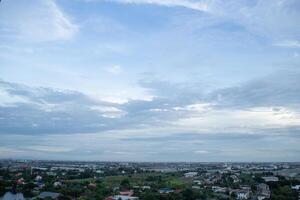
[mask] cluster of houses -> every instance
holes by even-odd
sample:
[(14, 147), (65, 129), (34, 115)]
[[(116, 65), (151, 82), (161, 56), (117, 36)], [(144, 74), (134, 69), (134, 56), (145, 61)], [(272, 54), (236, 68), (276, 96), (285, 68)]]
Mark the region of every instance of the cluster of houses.
[(104, 199), (107, 200), (139, 200), (139, 198), (134, 196), (133, 197), (134, 191), (132, 190), (129, 190), (125, 191), (121, 191), (119, 195), (110, 196)]
[[(219, 186), (219, 182), (222, 178), (222, 174), (225, 172), (218, 172), (216, 173), (207, 173), (202, 180), (194, 180), (193, 183), (192, 189), (200, 189), (203, 187), (211, 187), (212, 191), (215, 193), (217, 193), (226, 197), (226, 194), (229, 194), (231, 196), (236, 196), (236, 199), (243, 200), (252, 199), (261, 200), (265, 199), (269, 199), (271, 195), (271, 192), (269, 187), (266, 183), (279, 181), (278, 177), (274, 176), (268, 176), (262, 177), (265, 183), (259, 183), (257, 186), (256, 192), (253, 194), (251, 187), (246, 185), (242, 185), (238, 188), (233, 189), (228, 187), (223, 187)], [(229, 176), (231, 179), (233, 183), (237, 184), (241, 182), (240, 178), (238, 173), (235, 173)], [(197, 177), (196, 173), (187, 173), (183, 175), (186, 177), (192, 177), (196, 178)], [(292, 189), (296, 189), (299, 190), (299, 187), (293, 185)]]
[[(29, 198), (29, 200), (42, 199), (51, 199), (55, 200), (58, 199), (61, 194), (60, 193), (50, 192), (41, 192), (37, 197)], [(25, 200), (24, 195), (21, 193), (14, 194), (10, 192), (6, 192), (3, 197), (0, 197), (0, 200)]]
[[(273, 172), (274, 176), (264, 176), (262, 181), (256, 185), (256, 192), (249, 186), (243, 184), (241, 173), (249, 173), (253, 170), (269, 169), (288, 168), (288, 166), (282, 165), (258, 166), (248, 165), (250, 166), (240, 165), (229, 166), (231, 165), (218, 166), (207, 167), (210, 168), (198, 173), (196, 168), (186, 170), (187, 164), (178, 165), (172, 164), (165, 164), (161, 167), (162, 164), (153, 163), (155, 164), (150, 165), (151, 169), (160, 170), (160, 172), (165, 172), (176, 171), (184, 175), (180, 178), (191, 181), (191, 188), (194, 190), (200, 190), (204, 188), (210, 189), (215, 193), (221, 196), (231, 195), (240, 200), (249, 199), (265, 200), (271, 198), (271, 191), (268, 185), (270, 183), (279, 181), (278, 175)], [(19, 164), (5, 169), (9, 169), (9, 172), (15, 175), (16, 184), (20, 186), (26, 185), (25, 177), (22, 173), (23, 168), (31, 169), (31, 177), (35, 179), (29, 181), (34, 183), (35, 186), (32, 191), (35, 197), (26, 200), (43, 199), (58, 199), (61, 195), (60, 193), (45, 191), (45, 185), (46, 176), (56, 177), (54, 182), (51, 182), (54, 189), (65, 186), (64, 177), (68, 171), (75, 171), (82, 174), (87, 169), (93, 169), (95, 173), (91, 175), (94, 177), (94, 174), (103, 174), (109, 171), (117, 171), (122, 166), (121, 170), (119, 173), (123, 175), (127, 173), (126, 170), (131, 170), (135, 174), (137, 168), (135, 164), (127, 164), (123, 163), (117, 165), (113, 163), (109, 163), (108, 166), (100, 168), (93, 165), (67, 165), (59, 163), (51, 167), (44, 167), (44, 165), (37, 167), (28, 166), (23, 164)], [(122, 191), (114, 190), (113, 195), (109, 196), (104, 200), (139, 200), (138, 195), (134, 194), (134, 190), (138, 189), (141, 191), (152, 189), (150, 186), (145, 185), (143, 186), (133, 186), (131, 190)], [(0, 199), (1, 200), (24, 200), (26, 199), (22, 193), (18, 193), (6, 192)], [(161, 189), (156, 188), (156, 192), (160, 194), (181, 193), (180, 189), (166, 187)], [(225, 186), (219, 183), (224, 180), (224, 174), (230, 179), (234, 186), (223, 187)], [(299, 177), (299, 173), (292, 174), (288, 171), (284, 171), (284, 175), (295, 178)], [(84, 187), (91, 189), (96, 189), (96, 184), (93, 182)], [(294, 190), (299, 191), (300, 185), (289, 186)], [(56, 192), (60, 190), (52, 190)]]

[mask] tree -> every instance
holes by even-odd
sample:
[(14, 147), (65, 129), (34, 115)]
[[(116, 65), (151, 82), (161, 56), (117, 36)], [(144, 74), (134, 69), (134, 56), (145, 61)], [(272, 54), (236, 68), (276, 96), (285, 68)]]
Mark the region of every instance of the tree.
[(123, 179), (120, 184), (120, 185), (123, 189), (127, 189), (130, 188), (130, 182), (128, 178), (124, 179)]

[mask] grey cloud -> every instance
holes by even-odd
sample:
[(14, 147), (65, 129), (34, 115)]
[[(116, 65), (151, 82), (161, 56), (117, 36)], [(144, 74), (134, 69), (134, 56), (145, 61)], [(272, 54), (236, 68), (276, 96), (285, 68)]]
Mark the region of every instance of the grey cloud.
[(291, 72), (279, 72), (263, 78), (243, 83), (240, 86), (216, 90), (210, 94), (209, 100), (214, 101), (218, 104), (222, 106), (227, 106), (239, 108), (255, 107), (264, 106), (294, 106), (300, 104), (300, 71), (293, 71)]
[(2, 106), (0, 108), (0, 133), (30, 134), (41, 133), (67, 133), (90, 132), (107, 129), (107, 124), (111, 123), (108, 118), (102, 116), (103, 113), (91, 109), (91, 106), (113, 106), (112, 103), (93, 100), (87, 96), (78, 92), (70, 91), (60, 91), (48, 88), (32, 88), (17, 84), (0, 81), (0, 88), (8, 93), (9, 95), (14, 96), (22, 97), (28, 101), (26, 102), (17, 102), (12, 105)]
[[(175, 110), (174, 107), (183, 107), (200, 102), (212, 104), (214, 109), (247, 109), (260, 106), (275, 107), (281, 106), (290, 107), (297, 111), (297, 107), (300, 103), (300, 71), (293, 72), (285, 72), (275, 73), (267, 77), (243, 83), (238, 87), (233, 87), (215, 90), (208, 94), (203, 92), (202, 85), (197, 83), (192, 83), (174, 84), (170, 82), (157, 80), (143, 80), (139, 82), (140, 86), (149, 90), (155, 97), (151, 100), (130, 100), (126, 103), (122, 104), (116, 104), (109, 102), (95, 100), (82, 93), (74, 91), (57, 90), (49, 88), (36, 88), (28, 87), (23, 85), (0, 81), (0, 88), (12, 96), (22, 97), (27, 102), (15, 102), (11, 105), (4, 105), (0, 106), (0, 133), (28, 134), (59, 133), (78, 133), (99, 132), (107, 130), (125, 129), (132, 128), (147, 128), (160, 127), (166, 125), (170, 122), (193, 115), (193, 111), (189, 110)], [(116, 117), (108, 117), (104, 111), (93, 109), (93, 107), (111, 107), (125, 113)], [(229, 138), (234, 135), (224, 135), (224, 139)], [(276, 130), (267, 130), (276, 134)], [(291, 131), (295, 134), (295, 128)], [(223, 135), (218, 134), (219, 138)]]
[(174, 103), (191, 102), (201, 99), (205, 90), (206, 85), (205, 84), (200, 82), (200, 81), (196, 83), (172, 83), (167, 81), (154, 79), (143, 79), (139, 81), (139, 85), (144, 88), (148, 90), (153, 94), (156, 95), (161, 98), (166, 98), (170, 101), (171, 99)]
[(167, 136), (146, 137), (137, 137), (121, 139), (121, 140), (128, 141), (139, 141), (158, 142), (169, 142), (196, 141), (215, 141), (220, 140), (218, 141), (246, 140), (253, 140), (262, 139), (267, 137), (267, 135), (263, 134), (256, 134), (246, 133), (242, 132), (242, 133), (202, 133), (201, 134), (195, 133), (178, 133)]

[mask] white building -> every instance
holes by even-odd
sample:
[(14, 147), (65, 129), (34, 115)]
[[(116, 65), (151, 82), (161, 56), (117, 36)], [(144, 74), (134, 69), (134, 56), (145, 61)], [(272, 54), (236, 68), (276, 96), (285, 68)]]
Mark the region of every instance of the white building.
[(300, 185), (297, 185), (290, 187), (295, 190), (299, 190), (300, 189)]
[(117, 200), (139, 200), (139, 198), (137, 197), (122, 195), (115, 195), (113, 198)]
[(249, 199), (250, 197), (250, 191), (248, 190), (241, 190), (236, 193), (237, 197), (237, 199), (242, 200)]
[(195, 177), (199, 174), (196, 172), (188, 172), (183, 175), (186, 177)]
[(278, 177), (273, 176), (269, 176), (267, 177), (262, 177), (262, 180), (263, 178), (265, 182), (278, 182), (279, 181)]
[(6, 192), (4, 196), (1, 198), (0, 199), (3, 200), (25, 200), (25, 199), (22, 193), (20, 193), (14, 194), (10, 192)]

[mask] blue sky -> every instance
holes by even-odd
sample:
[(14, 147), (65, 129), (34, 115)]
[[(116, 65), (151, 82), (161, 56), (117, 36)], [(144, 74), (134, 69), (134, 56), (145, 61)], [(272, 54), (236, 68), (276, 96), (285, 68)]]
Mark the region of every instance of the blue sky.
[(300, 161), (300, 19), (300, 1), (294, 0), (100, 0), (2, 0), (0, 10), (0, 158), (60, 159), (75, 160), (144, 161)]

